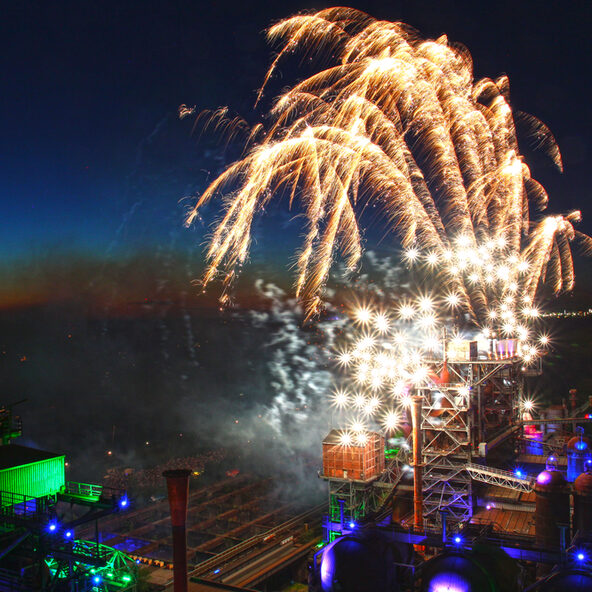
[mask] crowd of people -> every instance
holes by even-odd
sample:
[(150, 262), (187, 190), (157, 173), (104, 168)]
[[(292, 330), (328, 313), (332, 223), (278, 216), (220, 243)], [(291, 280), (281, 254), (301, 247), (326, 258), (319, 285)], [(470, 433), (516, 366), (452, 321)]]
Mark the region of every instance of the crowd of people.
[(119, 467), (109, 468), (103, 479), (103, 486), (117, 489), (144, 488), (158, 488), (164, 486), (163, 472), (172, 469), (190, 469), (195, 477), (200, 476), (209, 463), (219, 463), (226, 457), (226, 451), (221, 448), (206, 452), (197, 456), (180, 457), (170, 459), (164, 463), (145, 469), (138, 469), (131, 467)]

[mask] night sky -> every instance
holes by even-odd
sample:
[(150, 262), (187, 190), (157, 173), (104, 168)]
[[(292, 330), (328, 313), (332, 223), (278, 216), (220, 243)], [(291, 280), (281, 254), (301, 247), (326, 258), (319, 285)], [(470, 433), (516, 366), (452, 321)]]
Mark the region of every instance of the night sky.
[[(206, 173), (222, 164), (205, 157), (204, 146), (189, 138), (191, 122), (177, 122), (175, 114), (181, 102), (206, 108), (228, 105), (253, 122), (262, 116), (252, 112), (254, 92), (263, 77), (271, 55), (262, 32), (273, 21), (310, 7), (320, 8), (329, 4), (298, 2), (256, 2), (8, 2), (1, 23), (3, 47), (1, 199), (2, 206), (0, 253), (5, 263), (54, 248), (101, 257), (130, 248), (152, 250), (171, 232), (162, 216), (183, 215), (177, 200), (202, 188)], [(552, 129), (564, 154), (565, 174), (560, 176), (542, 156), (529, 158), (534, 173), (549, 190), (551, 208), (561, 212), (575, 207), (583, 209), (585, 230), (592, 229), (592, 214), (587, 214), (587, 182), (592, 162), (590, 90), (592, 9), (589, 2), (390, 2), (354, 3), (377, 18), (407, 21), (428, 37), (447, 33), (451, 40), (463, 42), (473, 54), (476, 76), (496, 76), (505, 72), (510, 78), (513, 107), (536, 115)], [(281, 84), (291, 83), (299, 73), (287, 71)], [(129, 236), (117, 236), (123, 222)], [(129, 209), (141, 200), (133, 214)]]
[[(0, 190), (0, 303), (4, 360), (0, 375), (14, 400), (24, 395), (41, 404), (62, 392), (57, 408), (31, 420), (34, 429), (55, 420), (74, 392), (91, 381), (88, 400), (102, 396), (116, 398), (138, 378), (132, 373), (115, 383), (113, 365), (134, 356), (139, 343), (153, 342), (163, 364), (162, 384), (185, 371), (171, 366), (176, 330), (169, 309), (174, 301), (185, 313), (214, 307), (216, 292), (203, 297), (191, 283), (202, 267), (202, 245), (207, 227), (183, 228), (186, 197), (194, 195), (237, 153), (231, 145), (227, 150), (212, 137), (192, 137), (190, 120), (178, 121), (176, 108), (183, 103), (202, 109), (227, 105), (251, 122), (260, 121), (275, 92), (298, 79), (298, 70), (287, 67), (271, 86), (261, 111), (252, 111), (254, 99), (272, 55), (262, 33), (270, 23), (305, 9), (327, 7), (328, 3), (250, 1), (38, 2), (23, 0), (5, 3), (0, 25), (2, 72)], [(583, 231), (592, 232), (589, 180), (592, 168), (591, 121), (592, 3), (576, 1), (508, 2), (401, 1), (352, 3), (379, 19), (407, 21), (429, 38), (446, 33), (450, 40), (464, 43), (472, 53), (476, 77), (509, 75), (513, 108), (535, 114), (550, 127), (562, 149), (565, 171), (560, 175), (546, 158), (522, 146), (534, 177), (543, 183), (550, 195), (550, 211), (583, 210)], [(240, 305), (252, 305), (252, 279), (261, 275), (285, 284), (289, 256), (298, 231), (282, 204), (271, 213), (281, 224), (260, 223)], [(155, 430), (157, 412), (174, 393), (162, 394), (170, 385), (151, 395), (152, 413), (142, 404), (147, 430)], [(155, 332), (140, 336), (112, 323), (132, 317), (153, 322)], [(204, 369), (204, 360), (195, 359), (192, 344), (185, 353), (187, 364)], [(143, 357), (142, 385), (150, 385), (150, 355)], [(95, 430), (111, 434), (112, 416)], [(224, 376), (209, 377), (223, 391)], [(205, 218), (214, 221), (216, 207), (206, 209)], [(54, 444), (71, 448), (67, 437)], [(108, 335), (108, 346), (97, 336)], [(79, 340), (71, 353), (71, 339)], [(215, 357), (215, 344), (208, 355)]]

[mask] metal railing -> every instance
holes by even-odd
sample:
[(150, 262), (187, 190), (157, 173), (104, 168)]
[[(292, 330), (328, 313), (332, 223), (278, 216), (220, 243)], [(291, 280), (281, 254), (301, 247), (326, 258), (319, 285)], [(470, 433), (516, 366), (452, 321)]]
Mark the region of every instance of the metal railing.
[(65, 485), (62, 494), (74, 497), (98, 502), (100, 501), (105, 503), (111, 501), (116, 502), (127, 496), (126, 490), (122, 489), (106, 487), (101, 485), (75, 482), (68, 481)]
[(65, 483), (64, 492), (66, 494), (80, 497), (100, 499), (102, 495), (103, 489), (101, 485), (73, 482), (70, 481)]
[(0, 514), (3, 518), (8, 517), (30, 518), (36, 516), (41, 513), (37, 498), (18, 493), (4, 491), (0, 491)]
[(468, 463), (464, 466), (472, 479), (486, 483), (526, 492), (532, 491), (534, 484), (534, 478), (523, 477), (519, 476), (514, 473), (502, 469), (494, 468), (482, 465)]

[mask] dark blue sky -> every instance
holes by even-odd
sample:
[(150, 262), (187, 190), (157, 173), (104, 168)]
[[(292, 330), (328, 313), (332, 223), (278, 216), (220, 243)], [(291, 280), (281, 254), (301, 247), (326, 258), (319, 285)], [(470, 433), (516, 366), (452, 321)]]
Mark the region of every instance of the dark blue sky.
[[(253, 121), (261, 115), (249, 112), (272, 55), (261, 32), (273, 21), (308, 7), (327, 7), (327, 2), (212, 1), (4, 0), (0, 20), (0, 346), (0, 371), (8, 400), (30, 398), (24, 413), (27, 432), (43, 446), (76, 456), (85, 469), (96, 467), (88, 458), (99, 458), (115, 432), (129, 435), (130, 449), (143, 450), (145, 440), (182, 432), (222, 434), (225, 446), (237, 431), (233, 413), (242, 413), (238, 393), (246, 392), (245, 406), (267, 403), (277, 379), (269, 371), (269, 334), (275, 344), (276, 319), (254, 329), (232, 316), (216, 314), (217, 286), (204, 299), (190, 281), (199, 275), (204, 228), (183, 229), (181, 198), (196, 192), (223, 163), (208, 137), (199, 142), (190, 136), (191, 121), (175, 117), (181, 102), (206, 109), (226, 104)], [(477, 77), (509, 74), (514, 107), (533, 113), (549, 125), (563, 150), (566, 173), (560, 176), (544, 158), (528, 159), (534, 174), (549, 189), (552, 211), (582, 208), (585, 230), (592, 231), (592, 206), (588, 197), (592, 163), (590, 94), (592, 3), (569, 0), (511, 1), (379, 0), (351, 3), (378, 18), (406, 21), (431, 38), (446, 32), (451, 40), (465, 43), (472, 53)], [(290, 247), (284, 243), (289, 216), (279, 205), (281, 224), (266, 224), (265, 233), (258, 230), (252, 258), (270, 272), (251, 276), (277, 282), (277, 263), (288, 267)], [(585, 337), (567, 331), (557, 338), (574, 342), (554, 367), (558, 393), (584, 382), (587, 377), (576, 371), (589, 352)], [(284, 70), (275, 90), (293, 82), (296, 72)], [(238, 303), (246, 308), (256, 299), (250, 280), (249, 290)], [(293, 370), (296, 383), (302, 375), (300, 364)], [(203, 214), (212, 221), (214, 206)]]
[[(5, 262), (58, 246), (62, 252), (81, 251), (101, 256), (139, 248), (153, 248), (170, 239), (172, 227), (179, 241), (200, 239), (200, 231), (189, 234), (180, 227), (182, 209), (177, 200), (201, 187), (208, 171), (221, 165), (204, 154), (205, 147), (189, 137), (189, 123), (176, 121), (176, 107), (183, 102), (204, 108), (227, 104), (248, 118), (258, 118), (248, 111), (271, 56), (261, 31), (273, 21), (304, 8), (327, 6), (325, 2), (217, 2), (191, 1), (93, 2), (36, 2), (21, 0), (6, 3), (2, 23), (2, 73), (0, 191), (0, 254)], [(465, 42), (473, 56), (477, 76), (506, 74), (510, 76), (513, 105), (544, 120), (556, 136), (564, 154), (566, 173), (559, 176), (542, 157), (529, 160), (535, 177), (542, 181), (551, 195), (550, 210), (561, 211), (577, 207), (584, 212), (583, 230), (592, 230), (592, 212), (587, 195), (592, 164), (590, 91), (592, 15), (589, 2), (430, 2), (400, 1), (351, 2), (378, 18), (408, 22), (430, 37), (446, 32), (451, 40)], [(292, 73), (286, 73), (286, 84), (292, 82)]]

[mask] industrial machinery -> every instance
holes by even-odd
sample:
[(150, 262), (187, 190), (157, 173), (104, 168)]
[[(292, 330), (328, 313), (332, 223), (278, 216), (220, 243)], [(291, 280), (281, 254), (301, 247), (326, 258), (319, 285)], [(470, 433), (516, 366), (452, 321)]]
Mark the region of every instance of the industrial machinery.
[[(127, 509), (129, 501), (124, 491), (107, 489), (97, 485), (66, 481), (64, 455), (14, 444), (12, 441), (21, 435), (21, 426), (10, 405), (0, 408), (0, 431), (2, 438), (0, 449), (0, 590), (38, 591), (53, 590), (108, 592), (136, 590), (137, 566), (127, 555), (100, 543), (98, 520), (106, 515)], [(90, 522), (95, 522), (95, 541), (76, 539), (76, 529)]]
[[(502, 340), (490, 344), (486, 350), (479, 349), (477, 342), (449, 342), (443, 359), (430, 362), (434, 372), (433, 386), (416, 391), (419, 401), (419, 421), (411, 438), (399, 442), (382, 472), (384, 453), (376, 444), (380, 436), (371, 434), (362, 447), (354, 441), (345, 446), (339, 440), (339, 430), (332, 430), (323, 443), (323, 470), (321, 476), (328, 481), (332, 523), (343, 514), (342, 524), (354, 522), (366, 513), (376, 511), (394, 489), (405, 490), (405, 478), (412, 472), (421, 480), (417, 490), (422, 496), (414, 502), (421, 505), (421, 522), (418, 527), (439, 525), (442, 511), (447, 511), (449, 522), (459, 524), (470, 520), (475, 503), (473, 491), (474, 482), (499, 483), (515, 487), (532, 487), (520, 475), (486, 466), (488, 457), (494, 449), (509, 440), (515, 440), (522, 432), (520, 403), (523, 399), (525, 374), (534, 374), (536, 368), (526, 368), (514, 340)], [(412, 443), (416, 439), (416, 450), (417, 458), (412, 459)], [(362, 457), (355, 451), (364, 449)]]
[[(326, 522), (327, 559), (320, 550), (312, 563), (312, 590), (349, 589), (345, 583), (357, 560), (341, 558), (356, 552), (366, 566), (368, 541), (376, 541), (378, 531), (388, 543), (390, 555), (400, 558), (386, 561), (400, 571), (395, 585), (375, 589), (406, 590), (417, 584), (426, 592), (449, 589), (503, 591), (524, 589), (525, 567), (531, 565), (530, 582), (539, 577), (536, 590), (557, 590), (557, 583), (590, 577), (592, 550), (590, 501), (592, 489), (592, 457), (589, 441), (578, 426), (590, 422), (589, 401), (579, 409), (571, 395), (571, 414), (566, 405), (535, 413), (525, 396), (525, 378), (540, 372), (540, 359), (532, 366), (526, 366), (516, 341), (510, 339), (483, 344), (475, 342), (445, 343), (443, 359), (430, 361), (430, 384), (413, 390), (401, 428), (385, 435), (369, 432), (359, 441), (334, 428), (323, 441), (323, 467), (320, 476), (328, 482), (329, 512)], [(403, 566), (415, 571), (414, 576), (405, 583), (401, 570)], [(391, 582), (392, 568), (375, 571)], [(406, 553), (392, 554), (397, 545), (407, 546)], [(338, 547), (340, 540), (351, 542)]]

